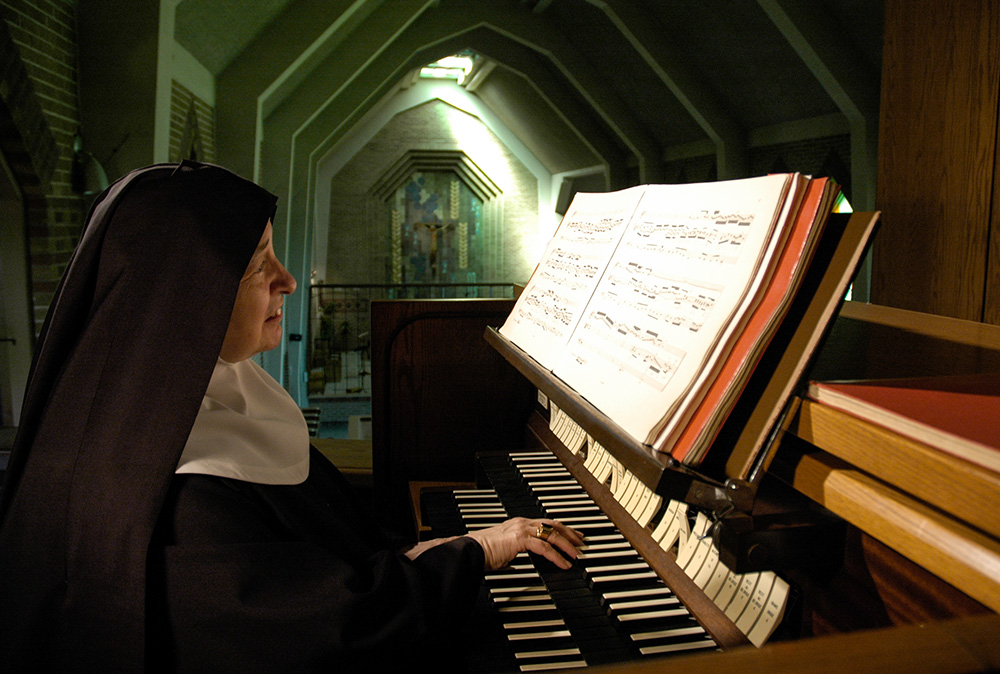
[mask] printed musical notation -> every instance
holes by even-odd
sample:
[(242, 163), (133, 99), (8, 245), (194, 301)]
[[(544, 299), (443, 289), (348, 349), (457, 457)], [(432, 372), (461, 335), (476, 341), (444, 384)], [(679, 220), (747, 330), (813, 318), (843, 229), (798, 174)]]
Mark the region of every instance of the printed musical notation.
[(569, 221), (568, 226), (563, 234), (565, 240), (571, 242), (583, 242), (604, 245), (617, 239), (619, 231), (624, 222), (627, 215), (619, 212), (611, 213), (597, 213), (581, 214), (576, 218)]
[(574, 306), (579, 304), (579, 298), (574, 296), (583, 291), (590, 293), (601, 267), (583, 255), (557, 246), (550, 253), (546, 266), (538, 272), (537, 286), (512, 315), (514, 322), (523, 322), (545, 333), (558, 337), (567, 335), (567, 329), (572, 327)]
[(603, 298), (647, 316), (657, 323), (684, 328), (692, 332), (699, 331), (724, 290), (723, 285), (684, 280), (660, 273), (656, 269), (634, 262), (616, 263), (609, 273), (606, 283), (609, 288), (627, 291), (630, 295), (626, 297), (609, 291), (603, 294)]
[(637, 190), (625, 190), (616, 194), (579, 194), (557, 230), (535, 272), (503, 329), (505, 335), (517, 342), (532, 344), (533, 355), (539, 362), (550, 366), (564, 349), (598, 283), (612, 253), (634, 211), (642, 192)]
[(600, 270), (599, 266), (591, 261), (584, 259), (582, 255), (565, 250), (560, 247), (553, 251), (546, 268), (540, 271), (541, 278), (570, 290), (578, 290), (590, 286)]
[(602, 284), (604, 290), (598, 293), (594, 304), (602, 308), (590, 311), (577, 329), (577, 336), (570, 348), (578, 365), (582, 364), (581, 347), (589, 352), (587, 360), (600, 359), (608, 366), (658, 391), (662, 391), (687, 354), (684, 336), (700, 331), (724, 289), (723, 286), (676, 279), (634, 262), (613, 264)]
[[(526, 298), (522, 309), (516, 312), (518, 316), (535, 323), (543, 330), (555, 334), (561, 334), (572, 324), (572, 313), (567, 307), (569, 300), (552, 289), (543, 289), (538, 293)], [(544, 316), (546, 320), (541, 320), (540, 316)]]
[(574, 357), (579, 365), (585, 365), (588, 358), (597, 358), (626, 373), (637, 381), (658, 391), (663, 391), (687, 354), (682, 350), (675, 348), (663, 340), (657, 332), (626, 322), (617, 321), (604, 311), (598, 311), (590, 314), (580, 325), (573, 347)]
[[(689, 389), (719, 352), (716, 347), (735, 323), (764, 258), (787, 178), (783, 176), (720, 184), (646, 186), (641, 193), (627, 193), (634, 202), (631, 217), (610, 246), (589, 298), (575, 309), (578, 318), (565, 343), (554, 349), (552, 372), (641, 439), (649, 432), (648, 421), (668, 415), (687, 398)], [(576, 216), (579, 221), (599, 222), (594, 214), (607, 212), (607, 204), (589, 200), (582, 203), (576, 213), (591, 211), (590, 218)], [(592, 253), (571, 242), (562, 239), (559, 247), (583, 255)], [(549, 258), (542, 261), (540, 269), (548, 269)]]
[(645, 212), (641, 214), (632, 230), (634, 237), (627, 241), (626, 245), (646, 252), (731, 265), (737, 262), (746, 242), (754, 220), (753, 214), (731, 213), (703, 210), (693, 214)]
[[(829, 204), (827, 185), (797, 174), (780, 174), (720, 182), (644, 186), (600, 194), (577, 194), (500, 333), (637, 440), (667, 452), (711, 391), (716, 405), (729, 404), (729, 392), (746, 379), (745, 358), (758, 353), (773, 329), (769, 318), (782, 309), (785, 296), (774, 280), (792, 233), (819, 232), (825, 215), (797, 215), (803, 194), (816, 183), (812, 204)], [(800, 251), (809, 242), (799, 237)]]

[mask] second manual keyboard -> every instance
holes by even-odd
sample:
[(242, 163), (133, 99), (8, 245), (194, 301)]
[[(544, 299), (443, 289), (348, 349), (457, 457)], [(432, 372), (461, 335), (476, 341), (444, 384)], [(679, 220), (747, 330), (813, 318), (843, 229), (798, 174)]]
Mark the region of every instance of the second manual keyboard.
[(646, 655), (717, 648), (715, 642), (632, 547), (592, 499), (550, 452), (530, 452), (480, 457), (480, 467), (493, 488), (486, 490), (458, 490), (443, 499), (449, 504), (426, 513), (436, 535), (455, 534), (500, 523), (513, 516), (558, 518), (583, 534), (586, 540), (572, 569), (562, 570), (538, 556), (523, 554), (505, 569), (487, 574), (486, 589), (517, 669), (531, 671), (633, 660)]

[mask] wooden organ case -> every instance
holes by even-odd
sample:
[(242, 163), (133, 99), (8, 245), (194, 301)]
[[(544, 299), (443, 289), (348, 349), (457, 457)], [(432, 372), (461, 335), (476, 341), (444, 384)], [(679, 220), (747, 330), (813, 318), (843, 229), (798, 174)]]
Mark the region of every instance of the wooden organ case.
[[(614, 671), (658, 671), (677, 666), (689, 672), (750, 671), (839, 671), (856, 666), (893, 672), (980, 672), (1000, 669), (1000, 494), (1000, 476), (795, 395), (761, 460), (738, 479), (727, 476), (724, 460), (708, 464), (704, 473), (684, 469), (620, 433), (612, 422), (495, 331), (513, 302), (490, 300), (432, 302), (386, 302), (373, 305), (373, 435), (375, 498), (397, 510), (419, 483), (472, 481), (476, 452), (544, 448), (556, 456), (719, 645), (719, 652), (648, 657), (614, 665)], [(552, 415), (565, 416), (616, 458), (629, 474), (664, 499), (678, 500), (713, 519), (712, 536), (720, 557), (734, 573), (776, 572), (791, 588), (782, 623), (768, 643), (758, 649), (650, 534), (655, 522), (645, 526), (588, 470), (586, 453), (568, 449)], [(1000, 331), (998, 327), (846, 302), (807, 377), (822, 379), (926, 375), (1000, 370)], [(412, 430), (431, 418), (456, 430), (436, 439)], [(443, 475), (421, 463), (422, 454), (450, 467)], [(450, 364), (423, 360), (431, 351)], [(511, 440), (511, 418), (517, 418), (517, 440)], [(424, 524), (417, 505), (416, 528)]]

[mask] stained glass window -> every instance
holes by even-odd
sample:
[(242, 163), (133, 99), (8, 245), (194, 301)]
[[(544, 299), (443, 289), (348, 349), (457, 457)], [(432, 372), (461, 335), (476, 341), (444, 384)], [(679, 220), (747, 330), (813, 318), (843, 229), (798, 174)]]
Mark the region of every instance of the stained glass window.
[(397, 189), (390, 202), (390, 258), (389, 283), (473, 283), (483, 277), (482, 233), (483, 203), (452, 171), (435, 172), (417, 171)]

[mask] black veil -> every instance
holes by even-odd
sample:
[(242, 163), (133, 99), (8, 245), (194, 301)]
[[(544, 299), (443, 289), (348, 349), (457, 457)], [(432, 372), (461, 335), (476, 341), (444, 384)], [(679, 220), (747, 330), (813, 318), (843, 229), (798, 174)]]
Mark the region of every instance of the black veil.
[(125, 668), (142, 668), (147, 553), (157, 515), (216, 362), (241, 277), (269, 219), (274, 215), (276, 198), (262, 188), (219, 167), (187, 162), (138, 169), (116, 182), (97, 199), (79, 245), (60, 284), (38, 341), (19, 427), (0, 498), (0, 652), (10, 672), (87, 661), (87, 653), (116, 643), (114, 656), (101, 655)]

